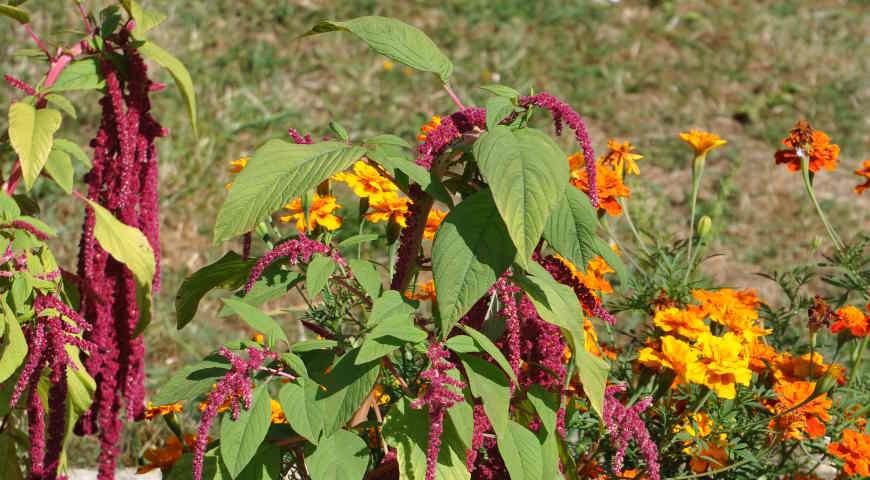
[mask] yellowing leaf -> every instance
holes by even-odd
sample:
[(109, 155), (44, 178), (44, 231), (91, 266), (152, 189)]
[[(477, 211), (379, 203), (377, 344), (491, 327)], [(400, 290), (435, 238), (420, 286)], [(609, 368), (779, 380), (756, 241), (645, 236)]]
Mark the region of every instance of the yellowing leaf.
[(13, 148), (20, 159), (22, 174), (26, 189), (30, 189), (46, 163), (53, 144), (53, 135), (59, 129), (62, 119), (61, 113), (56, 110), (47, 108), (38, 110), (27, 102), (16, 102), (9, 109), (9, 137)]

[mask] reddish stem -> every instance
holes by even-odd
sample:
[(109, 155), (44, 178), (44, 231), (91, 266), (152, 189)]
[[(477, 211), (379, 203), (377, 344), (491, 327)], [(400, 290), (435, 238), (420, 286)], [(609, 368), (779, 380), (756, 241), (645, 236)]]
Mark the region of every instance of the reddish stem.
[(465, 110), (466, 108), (462, 103), (460, 99), (446, 82), (443, 86), (454, 103), (460, 110)]
[(19, 159), (15, 164), (6, 185), (6, 191), (7, 195), (12, 196), (21, 178), (21, 165)]
[(77, 6), (87, 33), (90, 35), (93, 31), (93, 27), (90, 22), (86, 11), (82, 2), (77, 2)]
[(46, 54), (51, 59), (51, 55), (45, 44), (44, 44), (32, 29), (29, 23), (22, 24), (25, 29), (30, 36), (36, 44), (38, 48)]

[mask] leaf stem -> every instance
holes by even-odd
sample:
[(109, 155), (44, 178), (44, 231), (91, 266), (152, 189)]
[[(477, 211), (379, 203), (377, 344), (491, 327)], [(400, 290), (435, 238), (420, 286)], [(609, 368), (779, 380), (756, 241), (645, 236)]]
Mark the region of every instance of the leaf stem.
[(25, 23), (23, 26), (29, 35), (36, 44), (38, 48), (50, 58), (53, 57), (52, 56), (47, 47), (36, 34), (31, 27), (29, 23)]
[(443, 83), (443, 87), (446, 91), (456, 106), (461, 110), (465, 110), (466, 108), (461, 101), (457, 95), (452, 89), (448, 83)]

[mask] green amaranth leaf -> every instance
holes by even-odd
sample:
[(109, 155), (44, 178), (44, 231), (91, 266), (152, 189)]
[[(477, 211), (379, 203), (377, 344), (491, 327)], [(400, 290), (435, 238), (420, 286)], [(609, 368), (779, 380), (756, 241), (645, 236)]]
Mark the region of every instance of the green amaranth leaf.
[(443, 83), (447, 83), (453, 71), (453, 64), (438, 48), (436, 44), (424, 33), (418, 29), (396, 19), (378, 16), (364, 16), (345, 21), (321, 21), (305, 36), (335, 31), (349, 31), (364, 41), (375, 51), (389, 58), (415, 69), (437, 74)]
[(189, 276), (182, 282), (175, 299), (176, 321), (178, 329), (182, 329), (194, 318), (200, 301), (208, 292), (215, 288), (235, 289), (241, 286), (247, 278), (254, 263), (254, 260), (244, 260), (233, 251), (227, 253), (217, 261), (200, 269)]
[(186, 103), (190, 122), (195, 136), (198, 136), (197, 121), (197, 116), (196, 95), (192, 79), (187, 69), (181, 61), (163, 49), (152, 42), (148, 41), (138, 47), (138, 52), (145, 57), (150, 59), (169, 71), (181, 93)]
[(52, 149), (54, 133), (59, 129), (62, 121), (62, 115), (57, 110), (46, 108), (38, 110), (27, 102), (16, 102), (11, 105), (9, 112), (9, 126), (8, 130), (10, 142), (20, 160), (22, 176), (25, 184), (26, 190), (30, 190), (43, 168)]
[(344, 430), (339, 430), (322, 439), (313, 453), (306, 458), (305, 465), (312, 480), (356, 480), (364, 478), (369, 461), (369, 450), (367, 445), (357, 434)]
[(90, 57), (72, 62), (62, 71), (54, 83), (46, 90), (49, 92), (54, 92), (84, 90), (97, 90), (105, 88), (105, 81), (103, 77), (98, 59), (94, 57)]
[(225, 413), (222, 419), (220, 428), (221, 450), (221, 458), (232, 478), (236, 478), (256, 454), (259, 446), (265, 438), (271, 424), (271, 403), (267, 387), (264, 385), (259, 387), (254, 391), (250, 409), (242, 408), (237, 420), (232, 420), (231, 412)]

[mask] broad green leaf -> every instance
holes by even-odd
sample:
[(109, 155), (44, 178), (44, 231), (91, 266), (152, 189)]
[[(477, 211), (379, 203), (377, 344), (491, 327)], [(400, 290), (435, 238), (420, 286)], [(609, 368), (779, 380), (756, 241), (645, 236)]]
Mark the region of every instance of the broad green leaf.
[(489, 92), (495, 95), (513, 100), (517, 100), (520, 95), (518, 91), (510, 87), (508, 87), (503, 85), (494, 84), (490, 85), (481, 86), (480, 88)]
[(89, 169), (93, 166), (90, 158), (80, 146), (69, 140), (62, 138), (55, 138), (53, 144), (53, 150), (61, 150), (82, 163)]
[(289, 343), (288, 337), (278, 323), (274, 319), (257, 308), (234, 298), (224, 298), (223, 301), (226, 305), (238, 314), (240, 318), (246, 322), (251, 328), (267, 337), (267, 341), (268, 345), (273, 346), (278, 341), (283, 341)]
[(338, 342), (334, 340), (327, 340), (306, 340), (295, 343), (291, 348), (291, 351), (298, 353), (302, 353), (320, 350), (327, 350), (337, 346)]
[(454, 335), (445, 342), (445, 346), (449, 349), (457, 353), (475, 353), (482, 352), (480, 345), (471, 337), (467, 335)]
[(308, 376), (307, 369), (303, 360), (299, 356), (292, 352), (285, 352), (280, 355), (281, 360), (295, 372), (299, 375), (304, 376)]
[(218, 244), (233, 237), (250, 231), (254, 226), (290, 201), (316, 186), (323, 180), (351, 165), (364, 154), (364, 148), (351, 147), (339, 142), (325, 142), (307, 145), (302, 145), (276, 139), (268, 142), (257, 150), (249, 160), (245, 169), (237, 175), (216, 220), (214, 242)]
[(374, 310), (369, 324), (376, 322), (374, 327), (365, 337), (355, 361), (360, 364), (378, 359), (388, 354), (407, 343), (419, 343), (427, 339), (427, 333), (413, 325), (411, 315), (414, 311), (409, 308), (402, 313), (394, 314), (388, 317), (376, 320)]
[(349, 259), (348, 264), (354, 277), (360, 284), (367, 295), (372, 298), (376, 298), (380, 296), (383, 287), (380, 275), (377, 271), (373, 263), (369, 261), (360, 259)]
[(74, 177), (74, 172), (71, 160), (68, 154), (58, 149), (53, 149), (49, 154), (47, 161), (44, 167), (45, 172), (50, 175), (55, 182), (68, 194), (72, 192)]
[(317, 24), (307, 35), (337, 31), (349, 31), (364, 41), (375, 51), (391, 59), (418, 70), (434, 73), (438, 75), (442, 82), (447, 83), (453, 71), (453, 64), (438, 48), (428, 36), (417, 28), (395, 19), (377, 16), (364, 16), (345, 21), (323, 21)]
[(559, 452), (557, 436), (557, 412), (560, 406), (558, 397), (551, 392), (544, 390), (540, 385), (532, 385), (527, 391), (527, 398), (535, 409), (541, 421), (542, 428), (538, 432), (538, 437), (541, 441), (542, 461), (543, 466), (541, 478), (559, 478)]
[[(292, 289), (304, 277), (301, 273), (285, 269), (281, 263), (277, 262), (269, 266), (255, 283), (250, 291), (246, 293), (242, 290), (237, 291), (235, 296), (245, 303), (254, 306), (260, 306), (267, 302), (278, 298), (284, 295)], [(225, 306), (219, 312), (220, 317), (232, 315), (232, 310)]]
[(543, 268), (536, 264), (532, 268), (534, 274), (527, 276), (516, 275), (513, 279), (528, 295), (542, 319), (563, 329), (569, 336), (574, 351), (572, 356), (578, 369), (578, 373), (586, 394), (594, 411), (603, 418), (604, 389), (609, 368), (606, 362), (586, 352), (584, 345), (585, 333), (582, 329), (583, 310), (572, 289), (555, 281)]
[[(219, 454), (219, 449), (215, 449), (204, 453), (202, 471), (202, 480), (229, 480), (224, 478), (222, 472), (226, 468), (221, 465)], [(193, 453), (184, 453), (173, 466), (170, 472), (165, 476), (165, 480), (191, 480), (193, 477)]]
[(68, 115), (74, 119), (77, 119), (77, 114), (74, 106), (67, 98), (63, 96), (58, 94), (51, 93), (44, 96), (47, 102)]
[(155, 62), (169, 71), (181, 93), (186, 103), (189, 117), (195, 137), (197, 134), (197, 118), (196, 95), (191, 77), (187, 69), (181, 61), (163, 49), (149, 41), (138, 47), (139, 53)]
[[(410, 480), (425, 480), (427, 458), (428, 433), (431, 426), (426, 409), (411, 409), (409, 399), (404, 398), (392, 406), (383, 426), (383, 434), (389, 446), (396, 448), (399, 473), (399, 478)], [(453, 420), (446, 422), (441, 438), (441, 445), (436, 466), (436, 478), (440, 480), (467, 480), (471, 477), (465, 465), (465, 446), (453, 427)]]
[(338, 266), (332, 258), (318, 254), (312, 259), (307, 268), (306, 273), (306, 289), (312, 299), (319, 294), (327, 284), (330, 277)]
[(346, 142), (349, 141), (349, 135), (346, 129), (338, 122), (333, 120), (329, 124), (329, 128), (342, 140)]
[(188, 365), (177, 372), (159, 389), (152, 402), (158, 405), (170, 404), (180, 401), (188, 401), (208, 392), (219, 379), (225, 376), (230, 369), (230, 365), (224, 357), (213, 353), (205, 359), (192, 365)]
[(286, 419), (294, 431), (316, 445), (319, 441), (320, 434), (323, 430), (324, 415), (322, 402), (316, 401), (321, 386), (309, 378), (300, 377), (296, 381), (285, 384), (279, 392), (279, 400)]
[(362, 143), (372, 145), (390, 145), (397, 146), (409, 149), (413, 146), (408, 142), (400, 137), (390, 134), (382, 134), (367, 139)]
[(0, 15), (8, 17), (13, 19), (17, 21), (22, 24), (26, 24), (30, 22), (30, 18), (29, 14), (26, 10), (9, 5), (0, 5)]
[(175, 299), (176, 323), (178, 329), (182, 329), (194, 318), (200, 301), (208, 292), (215, 288), (235, 289), (241, 286), (248, 277), (254, 262), (250, 260), (244, 260), (233, 251), (227, 253), (217, 261), (200, 269), (189, 276), (182, 282)]
[(8, 131), (10, 142), (20, 160), (22, 175), (27, 191), (31, 188), (45, 165), (52, 148), (54, 134), (59, 128), (63, 117), (57, 110), (46, 108), (37, 110), (30, 104), (23, 102), (16, 102), (11, 105), (9, 112), (9, 126)]
[(474, 397), (481, 399), (486, 414), (497, 434), (506, 430), (509, 419), (510, 390), (508, 381), (504, 374), (499, 368), (480, 357), (470, 354), (459, 354), (460, 358), (464, 366), (468, 381), (468, 385)]
[(93, 201), (87, 200), (95, 215), (94, 235), (103, 249), (128, 268), (135, 278), (137, 286), (136, 291), (137, 302), (140, 312), (139, 322), (135, 330), (136, 334), (140, 333), (150, 321), (151, 299), (151, 289), (156, 266), (154, 254), (148, 241), (142, 232), (135, 228), (124, 224), (117, 219), (105, 208)]
[(498, 348), (486, 335), (467, 325), (460, 325), (460, 328), (475, 341), (482, 351), (490, 355), (493, 359), (511, 379), (515, 385), (520, 385), (509, 362)]
[(47, 91), (52, 92), (83, 90), (97, 90), (105, 88), (105, 83), (98, 59), (94, 57), (90, 57), (72, 62), (61, 72), (54, 84), (49, 87)]
[(514, 110), (514, 106), (509, 98), (500, 96), (496, 96), (487, 100), (486, 105), (486, 126), (489, 131), (493, 130), (500, 122), (511, 114)]
[(552, 139), (538, 130), (530, 129), (513, 130), (505, 126), (496, 126), (484, 134), (474, 143), (473, 152), (482, 174), (489, 184), (494, 201), (517, 250), (517, 261), (523, 268), (527, 266), (532, 253), (538, 244), (545, 225), (559, 197), (553, 192), (561, 192), (568, 183), (569, 171), (565, 155)]
[(167, 18), (164, 13), (156, 11), (143, 9), (135, 0), (122, 0), (122, 4), (129, 14), (135, 21), (135, 26), (132, 32), (135, 38), (142, 39), (147, 32), (161, 24)]
[(575, 188), (569, 187), (564, 190), (559, 201), (550, 216), (545, 227), (543, 235), (546, 240), (558, 253), (580, 269), (584, 269), (590, 260), (600, 254), (605, 260), (617, 273), (621, 282), (626, 283), (627, 279), (624, 265), (617, 255), (610, 249), (609, 245), (597, 236), (596, 232), (599, 225), (596, 212), (585, 194)]
[(443, 221), (436, 235), (432, 250), (432, 268), (437, 294), (437, 301), (442, 337), (446, 337), (459, 320), (488, 290), (508, 267), (516, 256), (516, 249), (510, 241), (505, 226), (498, 213), (489, 191), (481, 191), (467, 198), (450, 212)]
[(80, 415), (89, 409), (93, 401), (94, 393), (96, 390), (96, 382), (88, 373), (81, 361), (79, 349), (70, 345), (66, 345), (66, 350), (71, 360), (77, 368), (67, 369), (67, 377), (69, 406), (75, 415)]
[(513, 420), (509, 420), (506, 429), (500, 433), (496, 431), (498, 449), (503, 459), (512, 480), (536, 480), (544, 478), (559, 478), (557, 477), (543, 477), (542, 447), (534, 433)]
[(366, 443), (357, 434), (344, 430), (337, 430), (333, 435), (323, 438), (313, 453), (306, 458), (305, 463), (311, 480), (358, 480), (364, 478), (369, 461), (369, 451)]
[(394, 290), (389, 290), (374, 301), (372, 307), (366, 327), (372, 327), (384, 320), (394, 317), (398, 317), (409, 318), (415, 311), (414, 307), (407, 303), (400, 293)]
[(377, 362), (366, 363), (361, 365), (356, 364), (356, 358), (359, 350), (354, 348), (339, 359), (322, 381), (325, 391), (318, 392), (318, 400), (322, 402), (324, 413), (324, 434), (328, 436), (339, 430), (347, 423), (369, 395), (376, 381), (381, 365)]
[(18, 368), (23, 363), (28, 351), (28, 344), (18, 321), (11, 313), (4, 310), (3, 318), (6, 326), (2, 341), (2, 350), (0, 350), (0, 383), (6, 381), (9, 377), (13, 375)]
[(255, 455), (260, 444), (265, 438), (271, 423), (271, 410), (270, 399), (267, 387), (263, 385), (254, 390), (250, 410), (242, 409), (237, 420), (232, 420), (231, 411), (224, 414), (220, 428), (221, 450), (221, 458), (232, 478), (236, 478), (248, 464)]

